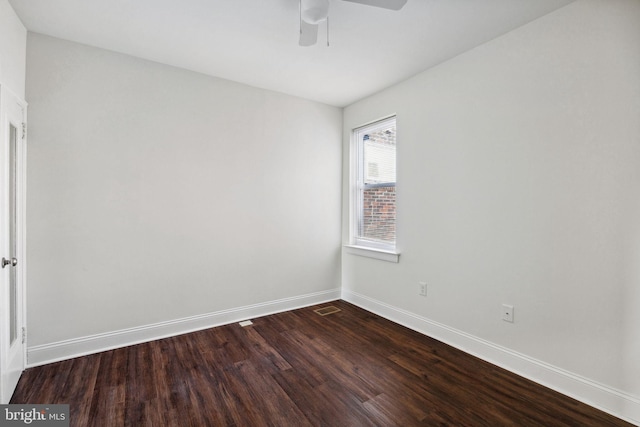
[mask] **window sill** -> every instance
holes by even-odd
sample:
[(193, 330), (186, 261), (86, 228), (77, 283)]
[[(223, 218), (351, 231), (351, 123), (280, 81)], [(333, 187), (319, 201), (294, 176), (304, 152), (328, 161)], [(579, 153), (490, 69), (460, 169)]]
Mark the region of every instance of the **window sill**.
[(345, 252), (349, 254), (366, 257), (372, 258), (389, 262), (398, 263), (400, 254), (395, 252), (367, 247), (351, 245), (344, 245)]

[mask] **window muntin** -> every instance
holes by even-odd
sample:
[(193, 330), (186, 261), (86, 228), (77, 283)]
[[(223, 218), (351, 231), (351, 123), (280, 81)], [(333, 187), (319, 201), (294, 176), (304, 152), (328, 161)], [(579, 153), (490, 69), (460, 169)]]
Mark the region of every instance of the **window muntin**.
[(352, 233), (351, 244), (378, 249), (395, 251), (396, 233), (396, 120), (394, 116), (354, 130), (353, 134), (354, 150), (354, 197), (352, 217)]

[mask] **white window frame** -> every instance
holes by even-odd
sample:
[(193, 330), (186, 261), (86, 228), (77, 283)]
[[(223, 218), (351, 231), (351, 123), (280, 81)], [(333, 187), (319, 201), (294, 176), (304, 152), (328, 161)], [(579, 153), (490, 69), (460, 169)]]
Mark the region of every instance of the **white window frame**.
[(392, 244), (370, 240), (361, 237), (359, 232), (363, 214), (363, 205), (364, 177), (366, 166), (363, 159), (364, 147), (364, 135), (386, 128), (392, 125), (397, 125), (396, 115), (393, 115), (353, 129), (351, 136), (350, 165), (350, 208), (349, 212), (350, 226), (349, 244), (345, 246), (346, 252), (355, 255), (364, 256), (392, 262), (399, 262), (399, 254), (396, 243)]

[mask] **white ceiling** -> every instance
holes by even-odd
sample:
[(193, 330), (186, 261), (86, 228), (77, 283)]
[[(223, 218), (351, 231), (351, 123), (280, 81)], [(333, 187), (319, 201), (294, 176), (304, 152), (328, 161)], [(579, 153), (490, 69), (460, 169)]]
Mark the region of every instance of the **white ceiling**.
[(330, 47), (326, 47), (325, 28), (320, 29), (317, 46), (298, 47), (298, 0), (9, 0), (28, 30), (147, 59), (255, 86), (338, 106), (344, 106), (394, 84), (561, 7), (574, 0), (411, 0), (398, 12), (337, 0), (330, 0)]

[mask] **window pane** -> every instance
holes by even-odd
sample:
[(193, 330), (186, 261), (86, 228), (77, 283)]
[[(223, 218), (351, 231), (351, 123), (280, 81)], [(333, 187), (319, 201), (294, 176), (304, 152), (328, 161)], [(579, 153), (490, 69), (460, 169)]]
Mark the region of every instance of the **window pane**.
[(358, 156), (359, 186), (356, 215), (358, 227), (356, 238), (358, 244), (390, 248), (395, 247), (396, 223), (396, 130), (395, 119), (390, 119), (356, 130), (359, 150)]
[(370, 240), (393, 244), (395, 241), (396, 217), (395, 201), (396, 197), (395, 186), (387, 186), (379, 187), (377, 186), (372, 188), (365, 188), (363, 192), (363, 206), (362, 229), (361, 237)]
[(395, 183), (396, 179), (396, 151), (395, 126), (363, 135), (364, 142), (363, 147), (364, 152), (363, 154), (365, 170), (364, 184), (387, 183)]

